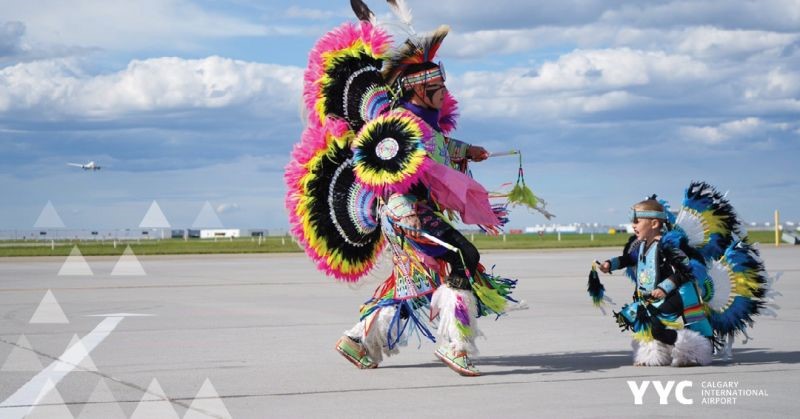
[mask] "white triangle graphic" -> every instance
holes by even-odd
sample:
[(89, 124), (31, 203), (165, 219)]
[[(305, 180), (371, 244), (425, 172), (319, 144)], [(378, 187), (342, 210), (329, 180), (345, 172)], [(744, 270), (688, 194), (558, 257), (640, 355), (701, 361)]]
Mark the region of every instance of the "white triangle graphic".
[[(73, 335), (71, 340), (64, 352), (65, 354), (69, 352), (69, 358), (79, 357), (82, 359), (78, 365), (76, 371), (99, 371), (90, 357), (89, 353), (77, 335)], [(72, 371), (72, 365), (68, 364), (60, 358), (55, 367), (55, 371)]]
[(105, 381), (105, 379), (101, 379), (87, 401), (84, 408), (78, 416), (77, 419), (93, 419), (97, 418), (110, 419), (127, 419), (125, 413), (117, 402)]
[(51, 201), (48, 201), (42, 210), (33, 227), (36, 228), (64, 228), (65, 226), (61, 218), (55, 209)]
[(46, 384), (42, 390), (38, 401), (25, 418), (28, 419), (74, 419), (74, 417), (65, 404), (63, 399), (58, 391), (52, 381), (48, 379)]
[(212, 416), (215, 417), (232, 419), (232, 417), (215, 389), (207, 377), (201, 388), (190, 405), (189, 409), (183, 419), (207, 419)]
[(140, 228), (170, 228), (170, 225), (166, 218), (164, 214), (155, 200), (154, 200), (148, 210), (146, 214), (142, 220), (140, 224)]
[(67, 324), (69, 321), (66, 316), (61, 307), (50, 290), (48, 290), (28, 323), (35, 324)]
[(28, 372), (35, 371), (37, 372), (42, 370), (43, 366), (40, 360), (34, 351), (30, 343), (24, 334), (20, 336), (12, 350), (0, 369), (0, 371), (18, 371)]
[(211, 205), (210, 202), (206, 201), (203, 207), (192, 225), (192, 228), (223, 228), (223, 225), (218, 215)]
[(141, 264), (129, 245), (128, 245), (122, 255), (113, 268), (111, 275), (114, 276), (144, 276), (146, 274)]
[(57, 276), (93, 276), (93, 271), (81, 253), (77, 245), (75, 245), (72, 249), (69, 255), (60, 269)]
[(153, 418), (166, 419), (179, 419), (178, 415), (171, 403), (167, 400), (163, 391), (157, 380), (153, 379), (148, 387), (147, 391), (143, 396), (130, 419), (149, 419)]

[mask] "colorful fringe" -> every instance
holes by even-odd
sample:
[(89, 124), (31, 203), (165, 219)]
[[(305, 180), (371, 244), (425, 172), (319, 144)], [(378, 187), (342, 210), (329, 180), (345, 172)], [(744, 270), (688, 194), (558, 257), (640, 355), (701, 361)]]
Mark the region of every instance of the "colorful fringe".
[(473, 275), (472, 288), (477, 298), (478, 317), (494, 314), (498, 317), (504, 314), (507, 310), (507, 305), (509, 301), (515, 303), (519, 302), (510, 296), (518, 281), (497, 276), (486, 272), (483, 266), (479, 264), (478, 271)]
[(519, 158), (518, 178), (514, 186), (506, 196), (509, 205), (521, 205), (537, 211), (543, 215), (548, 220), (556, 216), (546, 210), (546, 201), (536, 197), (530, 188), (525, 183), (521, 152), (518, 152)]
[(463, 299), (460, 295), (456, 295), (456, 303), (454, 308), (455, 318), (455, 324), (462, 338), (467, 339), (473, 337), (473, 332), (471, 325), (469, 310)]

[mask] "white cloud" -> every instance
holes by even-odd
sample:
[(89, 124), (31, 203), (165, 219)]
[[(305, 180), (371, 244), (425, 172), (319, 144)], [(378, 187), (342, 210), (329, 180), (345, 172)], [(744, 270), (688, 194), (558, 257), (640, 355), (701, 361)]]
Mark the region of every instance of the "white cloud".
[(704, 77), (709, 69), (701, 62), (694, 61), (690, 57), (678, 55), (669, 55), (662, 52), (640, 51), (622, 48), (620, 49), (592, 50), (587, 51), (579, 50), (563, 55), (555, 62), (549, 62), (542, 65), (537, 72), (537, 76), (530, 78), (530, 86), (556, 90), (594, 88), (619, 88), (644, 85), (657, 81), (668, 82), (685, 81)]
[(750, 86), (745, 91), (744, 96), (748, 99), (790, 99), (800, 97), (800, 74), (798, 74), (797, 69), (791, 71), (781, 67), (777, 67), (765, 74), (758, 74), (751, 77), (749, 81)]
[(0, 22), (0, 57), (14, 55), (20, 52), (23, 48), (22, 38), (25, 32), (25, 27), (22, 22), (14, 21), (9, 21), (7, 22)]
[(662, 52), (638, 51), (625, 48), (598, 50), (577, 50), (560, 56), (558, 60), (546, 62), (533, 71), (516, 69), (501, 73), (478, 72), (464, 74), (464, 83), (476, 89), (483, 89), (494, 94), (525, 95), (532, 91), (558, 91), (582, 89), (597, 90), (614, 89), (644, 85), (655, 82), (675, 82), (701, 79), (709, 75), (708, 67), (703, 63), (682, 55), (668, 55)]
[(761, 0), (757, 1), (739, 0), (706, 0), (702, 1), (686, 0), (660, 2), (656, 4), (636, 1), (622, 2), (608, 7), (602, 16), (603, 21), (621, 24), (662, 27), (693, 25), (710, 25), (736, 29), (747, 29), (760, 28), (777, 31), (796, 30), (800, 21), (800, 0)]
[(542, 39), (547, 29), (511, 29), (507, 30), (484, 30), (460, 33), (455, 29), (444, 44), (443, 51), (453, 56), (461, 58), (476, 58), (491, 55), (496, 56), (529, 51), (544, 43)]
[[(302, 7), (293, 5), (286, 10), (285, 15), (291, 18), (297, 18), (315, 20), (324, 20), (336, 17), (344, 17), (336, 11)], [(350, 17), (349, 13), (346, 17)]]
[(268, 106), (294, 108), (286, 105), (286, 101), (298, 101), (301, 87), (302, 69), (295, 67), (253, 63), (217, 57), (194, 60), (170, 57), (131, 61), (126, 69), (115, 73), (93, 76), (87, 75), (75, 61), (62, 59), (17, 64), (0, 70), (0, 112), (22, 112), (34, 117), (41, 114), (43, 118), (60, 119), (68, 116), (103, 119), (138, 113), (225, 107), (257, 102)]
[(678, 131), (688, 140), (693, 141), (697, 141), (708, 144), (718, 144), (740, 138), (752, 137), (759, 134), (763, 134), (770, 129), (780, 129), (779, 126), (768, 124), (756, 117), (749, 117), (744, 119), (727, 122), (714, 126), (693, 126), (683, 127)]
[(800, 39), (800, 35), (750, 30), (725, 30), (714, 27), (702, 26), (687, 29), (679, 33), (676, 47), (676, 51), (696, 56), (724, 56), (755, 53), (772, 50), (777, 54), (785, 47)]
[[(706, 65), (685, 56), (634, 50), (624, 48), (600, 50), (577, 50), (561, 56), (558, 60), (546, 62), (536, 69), (516, 68), (501, 72), (470, 72), (454, 82), (466, 114), (479, 118), (503, 116), (531, 118), (533, 114), (539, 118), (566, 117), (624, 108), (667, 99), (678, 94), (689, 86), (706, 81), (711, 75)], [(648, 91), (662, 92), (672, 87), (672, 95), (648, 98)]]
[(240, 210), (240, 207), (238, 203), (224, 203), (217, 206), (216, 211), (219, 214), (223, 214), (238, 211)]
[(56, 42), (61, 44), (112, 49), (136, 49), (166, 45), (190, 47), (210, 38), (264, 35), (268, 33), (267, 27), (244, 19), (204, 9), (191, 0), (75, 0), (71, 1), (51, 0), (24, 1), (12, 0), (0, 0), (0, 10), (3, 10), (4, 19), (20, 21), (27, 26), (27, 39), (33, 43), (46, 45)]

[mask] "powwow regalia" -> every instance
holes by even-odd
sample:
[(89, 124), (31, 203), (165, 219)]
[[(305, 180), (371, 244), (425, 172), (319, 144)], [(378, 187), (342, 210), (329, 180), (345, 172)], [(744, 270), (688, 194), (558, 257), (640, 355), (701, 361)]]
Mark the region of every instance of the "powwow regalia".
[[(414, 332), (439, 343), (435, 354), (461, 375), (479, 375), (468, 357), (476, 352), (474, 339), (481, 334), (475, 322), (478, 316), (503, 314), (515, 300), (510, 295), (517, 281), (489, 274), (479, 262), (478, 250), (450, 224), (456, 215), (467, 224), (478, 224), (491, 231), (501, 226), (506, 206), (491, 206), (485, 189), (465, 173), (469, 145), (446, 136), (455, 126), (456, 102), (446, 91), (441, 110), (415, 106), (404, 97), (411, 87), (444, 82), (444, 68), (432, 61), (448, 30), (445, 26), (428, 36), (413, 36), (394, 51), (389, 35), (374, 22), (374, 15), (360, 0), (352, 4), (361, 22), (344, 24), (323, 36), (312, 49), (305, 75), (303, 95), (308, 122), (284, 175), (288, 188), (286, 202), (293, 234), (320, 270), (342, 281), (355, 282), (367, 275), (384, 249), (388, 249), (393, 263), (392, 273), (362, 306), (359, 322), (336, 343), (336, 349), (359, 368), (376, 368), (383, 355), (392, 355)], [(402, 2), (389, 1), (406, 22), (410, 26), (410, 13)]]
[[(635, 286), (633, 301), (614, 314), (620, 327), (633, 332), (634, 361), (635, 365), (664, 365), (683, 366), (711, 364), (712, 348), (721, 351), (723, 358), (731, 359), (734, 336), (741, 333), (748, 339), (747, 328), (753, 326), (753, 316), (760, 314), (775, 315), (773, 283), (776, 278), (768, 276), (756, 245), (750, 243), (733, 208), (726, 198), (706, 182), (692, 182), (686, 190), (682, 205), (676, 217), (663, 200), (657, 209), (633, 209), (632, 219), (635, 224), (638, 217), (664, 220), (665, 229), (661, 238), (649, 246), (633, 235), (623, 250), (623, 255), (609, 260), (611, 270), (624, 269)], [(593, 265), (589, 278), (589, 293), (595, 304), (602, 307), (608, 301)], [(655, 299), (651, 295), (658, 288), (666, 295), (661, 299)]]

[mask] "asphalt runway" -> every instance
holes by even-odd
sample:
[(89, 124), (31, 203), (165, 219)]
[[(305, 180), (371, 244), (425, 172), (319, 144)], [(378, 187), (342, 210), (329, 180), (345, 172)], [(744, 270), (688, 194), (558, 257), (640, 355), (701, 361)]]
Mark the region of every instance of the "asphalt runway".
[[(482, 261), (502, 275), (520, 279), (516, 295), (530, 307), (496, 320), (481, 318), (480, 325), (487, 338), (478, 341), (482, 354), (474, 360), (484, 375), (472, 378), (458, 376), (433, 356), (434, 344), (413, 337), (405, 348), (374, 370), (358, 370), (333, 350), (337, 338), (357, 320), (358, 308), (385, 275), (385, 267), (357, 286), (337, 283), (318, 272), (304, 255), (167, 256), (138, 258), (141, 266), (115, 272), (117, 258), (86, 258), (92, 274), (74, 267), (65, 270), (63, 258), (0, 258), (0, 418), (29, 417), (239, 418), (482, 417), (626, 417), (630, 416), (797, 417), (797, 397), (800, 392), (800, 247), (763, 247), (762, 253), (771, 273), (782, 273), (776, 287), (780, 292), (778, 318), (759, 317), (747, 344), (735, 343), (733, 362), (716, 361), (708, 368), (632, 367), (629, 335), (620, 332), (614, 320), (593, 307), (585, 290), (590, 261), (614, 256), (619, 249), (484, 252)], [(633, 289), (623, 274), (601, 277), (609, 295), (622, 304)], [(638, 390), (645, 386), (641, 404), (637, 404), (629, 380)]]

